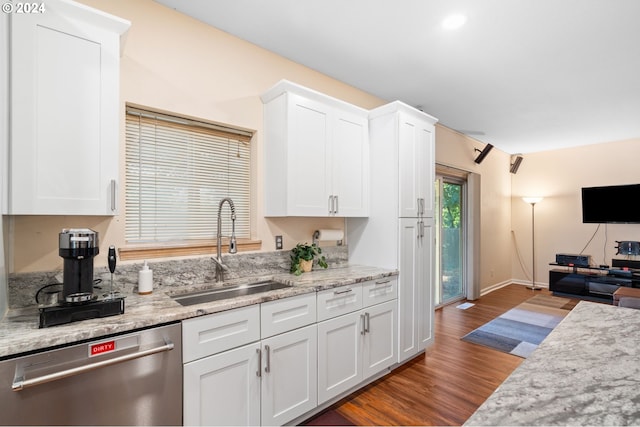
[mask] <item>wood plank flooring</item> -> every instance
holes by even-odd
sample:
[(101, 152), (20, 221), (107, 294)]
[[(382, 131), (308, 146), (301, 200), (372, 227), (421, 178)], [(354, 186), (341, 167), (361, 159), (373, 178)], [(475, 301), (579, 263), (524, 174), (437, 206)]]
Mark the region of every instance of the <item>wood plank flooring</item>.
[(436, 310), (434, 318), (435, 343), (421, 355), (377, 381), (337, 403), (331, 409), (356, 425), (366, 426), (395, 425), (462, 425), (524, 359), (485, 347), (460, 340), (462, 336), (537, 294), (552, 294), (546, 290), (533, 291), (523, 286), (512, 284), (492, 292), (474, 301), (476, 305), (466, 310), (457, 309), (455, 304)]

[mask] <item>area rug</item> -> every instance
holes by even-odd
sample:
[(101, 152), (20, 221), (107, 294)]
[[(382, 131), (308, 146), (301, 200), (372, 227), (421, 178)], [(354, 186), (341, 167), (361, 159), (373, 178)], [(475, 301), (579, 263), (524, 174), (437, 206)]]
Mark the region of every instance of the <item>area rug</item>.
[(576, 303), (570, 299), (546, 295), (537, 295), (462, 337), (462, 340), (486, 346), (524, 358), (528, 357), (561, 320), (566, 316)]

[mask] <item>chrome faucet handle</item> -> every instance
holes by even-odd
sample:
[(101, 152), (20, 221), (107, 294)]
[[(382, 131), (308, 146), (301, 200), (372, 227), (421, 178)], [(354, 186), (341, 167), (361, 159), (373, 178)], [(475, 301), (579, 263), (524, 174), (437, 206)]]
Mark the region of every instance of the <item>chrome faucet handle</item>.
[(219, 260), (215, 257), (211, 257), (212, 260), (225, 271), (229, 271), (229, 267), (223, 263), (222, 264), (222, 260)]

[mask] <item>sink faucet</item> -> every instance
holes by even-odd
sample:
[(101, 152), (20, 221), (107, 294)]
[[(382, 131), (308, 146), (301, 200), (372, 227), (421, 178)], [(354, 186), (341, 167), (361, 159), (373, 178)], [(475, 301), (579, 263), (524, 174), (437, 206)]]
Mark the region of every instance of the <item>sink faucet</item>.
[(216, 283), (221, 284), (223, 280), (224, 271), (228, 271), (229, 269), (222, 261), (221, 253), (222, 227), (221, 211), (224, 203), (228, 203), (231, 211), (232, 231), (229, 242), (229, 253), (234, 255), (237, 251), (237, 246), (235, 234), (235, 223), (236, 217), (234, 204), (231, 198), (226, 197), (221, 200), (219, 204), (217, 219), (217, 253), (216, 258), (212, 258), (216, 264)]

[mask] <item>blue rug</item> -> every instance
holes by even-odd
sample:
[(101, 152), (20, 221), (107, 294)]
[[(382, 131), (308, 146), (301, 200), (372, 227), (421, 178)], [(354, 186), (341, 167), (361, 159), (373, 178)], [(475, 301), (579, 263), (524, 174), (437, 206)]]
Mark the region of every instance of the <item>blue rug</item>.
[(569, 299), (546, 295), (537, 295), (462, 337), (462, 340), (490, 347), (500, 351), (525, 358), (529, 356), (554, 328), (569, 312), (575, 306), (575, 302)]

